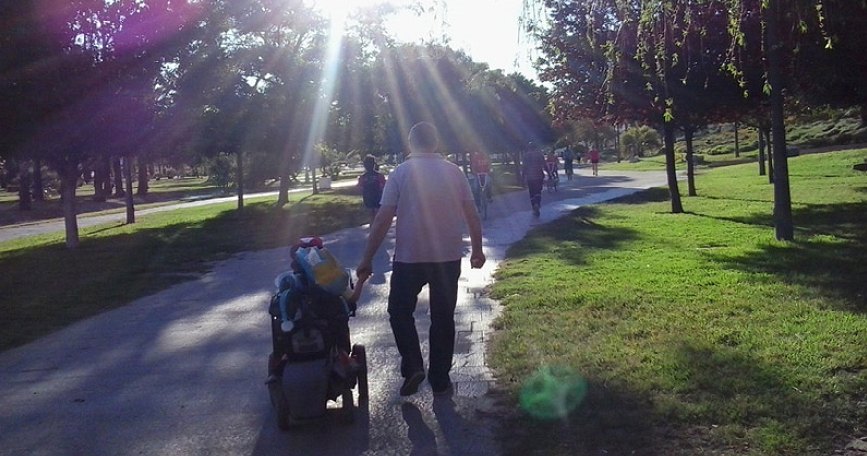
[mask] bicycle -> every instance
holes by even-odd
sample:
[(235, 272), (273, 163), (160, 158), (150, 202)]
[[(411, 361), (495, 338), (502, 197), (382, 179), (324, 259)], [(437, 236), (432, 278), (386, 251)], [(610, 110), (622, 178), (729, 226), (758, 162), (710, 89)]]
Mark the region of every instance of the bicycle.
[(547, 167), (547, 176), (545, 180), (547, 189), (550, 194), (557, 191), (559, 181), (559, 177), (556, 169), (556, 165), (549, 164)]
[(488, 212), (488, 191), (489, 182), (487, 173), (476, 173), (475, 178), (475, 184), (474, 186), (476, 203), (477, 209), (483, 220), (487, 220)]

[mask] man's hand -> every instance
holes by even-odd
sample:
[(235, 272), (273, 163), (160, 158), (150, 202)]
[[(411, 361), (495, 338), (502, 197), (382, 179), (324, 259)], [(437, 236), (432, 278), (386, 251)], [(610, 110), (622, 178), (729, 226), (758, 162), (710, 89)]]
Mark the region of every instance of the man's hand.
[(486, 258), (484, 254), (480, 251), (476, 252), (472, 252), (470, 260), (471, 268), (478, 269), (482, 267), (486, 263)]
[(368, 279), (372, 274), (372, 269), (371, 260), (363, 259), (359, 264), (356, 269), (356, 274), (359, 282), (362, 283)]

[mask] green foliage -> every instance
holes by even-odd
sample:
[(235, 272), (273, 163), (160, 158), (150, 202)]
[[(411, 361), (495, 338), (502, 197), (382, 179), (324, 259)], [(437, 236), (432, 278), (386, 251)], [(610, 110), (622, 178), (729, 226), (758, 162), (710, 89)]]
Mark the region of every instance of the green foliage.
[(316, 146), (319, 157), (321, 171), (323, 176), (327, 176), (334, 180), (338, 179), (343, 168), (349, 164), (354, 164), (359, 162), (358, 151), (352, 150), (347, 152), (343, 152), (324, 144), (320, 144)]
[(621, 137), (621, 144), (625, 151), (627, 156), (633, 156), (642, 157), (648, 152), (652, 152), (652, 156), (658, 153), (661, 145), (661, 139), (659, 134), (656, 130), (644, 125), (635, 127), (631, 127), (624, 132)]
[(684, 454), (711, 453), (768, 455), (788, 454), (827, 455), (844, 446), (849, 436), (865, 434), (867, 369), (867, 310), (865, 306), (867, 267), (867, 195), (862, 174), (852, 170), (852, 164), (867, 159), (867, 150), (793, 157), (789, 163), (797, 242), (777, 242), (770, 231), (773, 190), (751, 165), (717, 168), (703, 175), (701, 196), (690, 200), (688, 213), (676, 215), (667, 212), (667, 191), (658, 188), (608, 205), (582, 208), (560, 220), (536, 230), (508, 251), (508, 259), (498, 272), (493, 293), (505, 306), (492, 345), (492, 361), (501, 384), (517, 397), (520, 386), (542, 365), (566, 366), (580, 373), (588, 382), (587, 396), (578, 410), (555, 424), (537, 423), (521, 415), (501, 435), (510, 454), (560, 455), (609, 453)]
[(209, 160), (210, 163), (208, 167), (209, 177), (209, 182), (219, 188), (224, 193), (228, 193), (230, 185), (232, 182), (233, 160), (227, 154), (221, 153)]

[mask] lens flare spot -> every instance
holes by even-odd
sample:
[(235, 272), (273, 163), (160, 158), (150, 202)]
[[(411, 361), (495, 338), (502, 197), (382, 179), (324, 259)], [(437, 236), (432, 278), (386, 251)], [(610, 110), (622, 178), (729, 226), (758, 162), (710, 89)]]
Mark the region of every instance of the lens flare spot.
[(520, 392), (520, 407), (531, 416), (540, 420), (550, 420), (563, 419), (580, 405), (587, 393), (587, 383), (578, 373), (568, 367), (548, 366), (543, 366), (527, 379)]

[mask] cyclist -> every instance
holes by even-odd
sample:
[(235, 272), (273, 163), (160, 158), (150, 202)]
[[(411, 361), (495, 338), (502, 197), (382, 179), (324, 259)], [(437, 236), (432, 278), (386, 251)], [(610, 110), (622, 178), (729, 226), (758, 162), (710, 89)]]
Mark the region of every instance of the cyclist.
[(545, 165), (546, 173), (548, 177), (551, 181), (555, 182), (559, 180), (559, 160), (555, 153), (552, 151), (547, 154), (545, 161)]
[(476, 199), (477, 206), (480, 205), (480, 190), (483, 186), (485, 190), (485, 196), (489, 202), (492, 200), (492, 195), (490, 181), (490, 170), (491, 164), (490, 159), (484, 151), (478, 149), (470, 152), (470, 165), (471, 171), (475, 179), (473, 188)]

